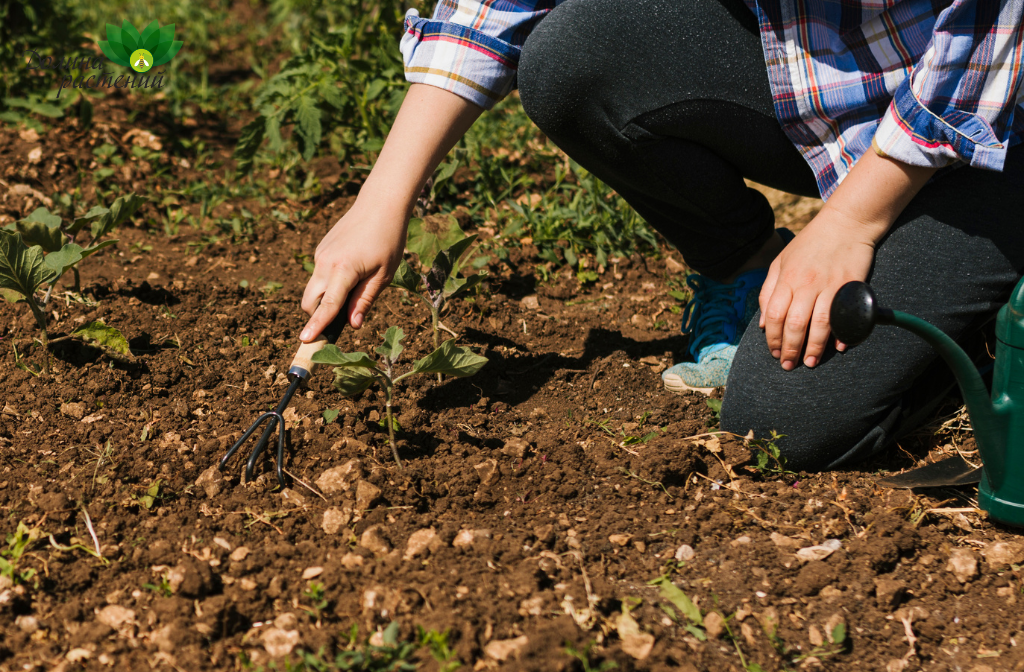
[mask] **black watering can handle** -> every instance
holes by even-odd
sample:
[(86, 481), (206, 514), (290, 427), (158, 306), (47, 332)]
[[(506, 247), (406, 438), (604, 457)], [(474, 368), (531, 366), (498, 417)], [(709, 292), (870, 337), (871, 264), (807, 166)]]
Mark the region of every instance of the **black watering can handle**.
[(878, 306), (874, 292), (865, 282), (848, 282), (840, 288), (833, 300), (830, 312), (830, 322), (832, 331), (838, 340), (847, 345), (855, 345), (864, 341), (871, 333), (876, 324), (893, 324), (893, 311)]

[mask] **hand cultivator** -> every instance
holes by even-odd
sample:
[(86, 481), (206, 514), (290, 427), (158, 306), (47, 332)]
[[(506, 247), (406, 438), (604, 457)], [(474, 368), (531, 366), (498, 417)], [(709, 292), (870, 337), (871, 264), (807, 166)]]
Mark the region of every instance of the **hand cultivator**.
[(278, 484), (285, 486), (283, 462), (287, 438), (283, 413), (302, 382), (309, 377), (315, 364), (312, 360), (313, 355), (327, 345), (335, 343), (346, 323), (343, 309), (330, 325), (326, 327), (317, 341), (301, 344), (292, 361), (287, 375), (291, 382), (281, 400), (275, 409), (262, 414), (242, 435), (219, 462), (219, 469), (223, 470), (227, 463), (235, 453), (263, 423), (267, 423), (255, 447), (246, 463), (245, 482), (251, 481), (257, 461), (267, 446), (275, 427), (278, 429), (278, 444), (276, 466)]

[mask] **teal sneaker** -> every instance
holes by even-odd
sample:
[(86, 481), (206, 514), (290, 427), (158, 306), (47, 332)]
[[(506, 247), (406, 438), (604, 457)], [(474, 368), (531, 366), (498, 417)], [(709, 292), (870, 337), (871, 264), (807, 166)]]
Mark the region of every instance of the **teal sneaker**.
[(724, 386), (741, 337), (758, 308), (758, 295), (767, 275), (768, 268), (749, 271), (741, 275), (732, 284), (725, 284), (697, 274), (691, 274), (686, 281), (694, 295), (683, 312), (683, 333), (690, 333), (689, 351), (695, 361), (676, 364), (662, 373), (664, 388), (679, 395), (691, 390), (709, 394), (716, 388)]

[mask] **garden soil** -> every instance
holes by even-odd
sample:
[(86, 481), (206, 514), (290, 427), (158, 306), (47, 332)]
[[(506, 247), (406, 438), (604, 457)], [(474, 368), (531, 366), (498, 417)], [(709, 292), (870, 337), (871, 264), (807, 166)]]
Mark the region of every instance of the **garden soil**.
[[(677, 253), (620, 259), (584, 288), (563, 271), (540, 283), (529, 241), (512, 249), (509, 264), (491, 260), (486, 292), (453, 307), (443, 324), (490, 361), (469, 379), (410, 378), (398, 386), (398, 449), (405, 468), (395, 467), (382, 423), (383, 397), (375, 389), (349, 400), (334, 392), (330, 370), (317, 370), (288, 409), (287, 489), (277, 488), (272, 459), (260, 462), (253, 483), (240, 482), (245, 448), (221, 475), (214, 467), (248, 424), (279, 401), (304, 317), (298, 305), (308, 274), (299, 262), (350, 204), (357, 186), (340, 182), (312, 201), (274, 203), (288, 223), (255, 203), (230, 203), (221, 209), (248, 207), (264, 223), (250, 242), (211, 242), (190, 229), (169, 239), (158, 229), (125, 227), (115, 247), (82, 263), (83, 298), (57, 290), (50, 304), (50, 338), (57, 339), (88, 320), (101, 320), (125, 332), (132, 355), (119, 361), (70, 339), (54, 344), (51, 376), (34, 375), (42, 356), (25, 306), (0, 306), (0, 506), (5, 534), (21, 523), (40, 534), (17, 566), (36, 575), (0, 585), (0, 670), (233, 670), (296, 659), (300, 650), (330, 654), (366, 640), (396, 620), (402, 640), (416, 640), (418, 629), (444, 631), (463, 669), (578, 670), (612, 662), (621, 670), (1000, 670), (1024, 670), (1020, 537), (981, 515), (971, 490), (914, 492), (881, 488), (875, 479), (951, 449), (928, 434), (855, 471), (794, 475), (755, 468), (760, 449), (739, 437), (708, 434), (717, 424), (705, 397), (664, 392), (659, 373), (685, 352), (678, 303), (667, 291), (682, 278)], [(2, 212), (10, 222), (66, 189), (104, 141), (126, 149), (141, 142), (115, 97), (98, 105), (96, 126), (82, 131), (70, 120), (43, 138), (6, 129), (0, 135)], [(389, 288), (361, 330), (346, 329), (338, 344), (342, 350), (372, 352), (387, 325), (400, 325), (407, 335), (402, 367), (431, 350), (430, 315), (421, 303)], [(815, 212), (815, 202), (778, 200), (780, 220), (801, 224)], [(148, 178), (145, 167), (131, 163), (112, 178), (126, 190)], [(223, 129), (200, 126), (223, 161), (230, 153)], [(690, 597), (702, 615), (688, 622), (685, 602), (656, 581), (660, 576)], [(163, 214), (150, 202), (134, 220), (138, 226)], [(426, 671), (440, 668), (425, 648), (415, 655)], [(200, 173), (174, 159), (167, 162), (180, 177)]]

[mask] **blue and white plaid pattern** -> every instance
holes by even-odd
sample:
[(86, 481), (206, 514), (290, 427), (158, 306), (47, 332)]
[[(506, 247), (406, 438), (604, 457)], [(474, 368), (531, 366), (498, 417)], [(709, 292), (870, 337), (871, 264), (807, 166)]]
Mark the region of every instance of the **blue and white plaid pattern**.
[[(963, 164), (1000, 171), (1008, 148), (1024, 138), (1024, 65), (1024, 0), (745, 0), (758, 18), (776, 112), (785, 131), (814, 170), (822, 196), (828, 198), (861, 155), (870, 148), (907, 164), (939, 168)], [(440, 0), (432, 18), (426, 20), (410, 10), (401, 46), (408, 80), (439, 86), (488, 109), (514, 88), (520, 50), (531, 28), (562, 0)]]

